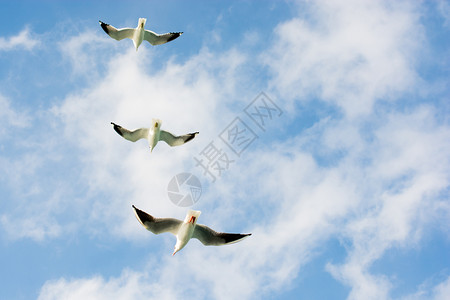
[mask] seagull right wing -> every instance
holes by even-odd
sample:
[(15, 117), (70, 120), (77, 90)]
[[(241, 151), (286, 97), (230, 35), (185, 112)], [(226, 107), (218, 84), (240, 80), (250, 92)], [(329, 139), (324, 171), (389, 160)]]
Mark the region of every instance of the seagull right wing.
[(126, 28), (118, 29), (112, 26), (101, 21), (99, 21), (100, 24), (102, 28), (108, 35), (114, 39), (119, 41), (125, 38), (129, 38), (132, 39), (135, 31), (135, 29), (131, 28)]
[(207, 246), (210, 245), (214, 245), (216, 246), (230, 244), (238, 242), (247, 237), (251, 235), (251, 233), (249, 234), (225, 233), (217, 232), (206, 226), (198, 223), (195, 227), (192, 237), (198, 239), (202, 244)]
[(169, 232), (176, 235), (180, 226), (183, 222), (180, 220), (172, 218), (156, 218), (139, 209), (132, 205), (136, 216), (139, 222), (148, 230), (155, 234), (161, 234), (159, 233)]
[(173, 147), (174, 146), (178, 146), (183, 144), (193, 139), (200, 132), (190, 133), (185, 135), (179, 136), (175, 136), (169, 132), (162, 130), (160, 130), (160, 135), (159, 140), (165, 142), (169, 145)]
[(111, 123), (115, 131), (124, 138), (130, 141), (135, 142), (138, 140), (143, 139), (147, 139), (149, 131), (149, 129), (147, 128), (142, 128), (131, 131), (120, 126), (112, 122)]
[(179, 37), (184, 32), (174, 32), (163, 34), (160, 35), (154, 32), (149, 30), (145, 30), (144, 33), (144, 40), (148, 41), (151, 45), (160, 45), (171, 41)]

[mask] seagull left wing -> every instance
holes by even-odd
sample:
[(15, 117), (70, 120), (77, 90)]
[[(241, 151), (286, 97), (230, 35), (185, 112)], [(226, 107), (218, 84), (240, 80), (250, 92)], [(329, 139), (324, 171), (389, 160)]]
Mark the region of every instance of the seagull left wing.
[(108, 35), (114, 39), (119, 41), (125, 38), (129, 38), (132, 39), (135, 31), (135, 29), (131, 28), (126, 28), (118, 29), (111, 25), (105, 23), (101, 21), (99, 21), (100, 24), (102, 28)]
[(142, 128), (131, 131), (123, 127), (112, 122), (111, 123), (113, 126), (113, 128), (119, 135), (128, 140), (134, 142), (141, 139), (147, 139), (149, 131), (149, 129), (147, 128)]
[(155, 234), (161, 234), (159, 233), (169, 232), (175, 235), (177, 234), (179, 227), (182, 223), (182, 221), (177, 219), (171, 218), (156, 218), (139, 209), (132, 205), (136, 216), (139, 222), (148, 230)]
[(201, 241), (203, 245), (214, 245), (216, 246), (230, 244), (238, 242), (247, 237), (251, 235), (251, 233), (249, 234), (225, 233), (217, 232), (206, 226), (205, 225), (197, 224), (195, 227), (192, 237), (197, 239)]
[(144, 33), (144, 40), (148, 41), (151, 45), (160, 45), (171, 41), (179, 37), (184, 32), (174, 32), (163, 34), (160, 35), (154, 32), (149, 30), (145, 30)]
[(173, 147), (174, 146), (178, 146), (183, 144), (193, 139), (200, 132), (190, 133), (185, 135), (179, 136), (175, 136), (169, 132), (162, 130), (161, 129), (159, 140), (165, 142), (169, 145)]

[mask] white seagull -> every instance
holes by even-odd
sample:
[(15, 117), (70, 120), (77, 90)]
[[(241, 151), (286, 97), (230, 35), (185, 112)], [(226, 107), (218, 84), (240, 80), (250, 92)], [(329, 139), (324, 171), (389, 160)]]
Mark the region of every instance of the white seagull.
[(193, 139), (199, 132), (190, 133), (185, 135), (179, 136), (175, 136), (169, 132), (160, 129), (162, 121), (158, 119), (152, 119), (152, 124), (151, 128), (141, 128), (131, 131), (111, 122), (115, 131), (124, 138), (130, 141), (135, 142), (141, 139), (147, 139), (152, 152), (158, 141), (163, 141), (172, 147), (181, 145)]
[(179, 37), (183, 32), (173, 32), (162, 34), (158, 34), (152, 31), (143, 29), (146, 22), (146, 18), (139, 18), (138, 25), (135, 29), (131, 28), (124, 28), (118, 29), (112, 26), (101, 21), (99, 21), (102, 28), (108, 35), (114, 39), (119, 41), (125, 38), (133, 39), (132, 40), (137, 51), (143, 40), (147, 41), (153, 45), (158, 45), (166, 43), (175, 39)]
[(225, 233), (217, 232), (206, 226), (201, 224), (197, 224), (197, 220), (201, 212), (199, 211), (189, 210), (184, 220), (184, 221), (172, 218), (156, 218), (139, 209), (132, 205), (136, 216), (139, 222), (148, 230), (155, 234), (170, 232), (176, 236), (177, 240), (174, 250), (173, 255), (185, 247), (191, 238), (197, 238), (203, 245), (207, 246), (212, 245), (217, 246), (235, 243), (238, 242), (251, 235), (252, 234)]

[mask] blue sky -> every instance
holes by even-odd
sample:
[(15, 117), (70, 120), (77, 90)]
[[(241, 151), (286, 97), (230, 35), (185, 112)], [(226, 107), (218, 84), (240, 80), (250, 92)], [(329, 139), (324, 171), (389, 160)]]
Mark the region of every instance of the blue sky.
[[(193, 297), (200, 299), (446, 299), (450, 293), (450, 211), (449, 194), (450, 160), (449, 88), (450, 72), (450, 1), (340, 1), (135, 1), (131, 3), (104, 1), (1, 1), (0, 20), (0, 221), (0, 299), (127, 299), (131, 298), (166, 299)], [(202, 197), (191, 208), (203, 211), (198, 222), (225, 232), (252, 232), (252, 236), (237, 244), (221, 247), (205, 247), (193, 239), (182, 251), (171, 257), (175, 238), (169, 234), (154, 236), (138, 223), (131, 208), (132, 204), (158, 217), (184, 218), (187, 209), (171, 203), (166, 188), (173, 176), (183, 172), (193, 173), (202, 183)], [(162, 128), (177, 134), (199, 131), (198, 137), (177, 149), (160, 143), (151, 154), (145, 142), (130, 143), (120, 138), (111, 127), (111, 120), (129, 129), (148, 126), (154, 117), (163, 120)], [(156, 32), (183, 31), (183, 35), (170, 43), (154, 47), (144, 42), (136, 53), (131, 40), (116, 41), (108, 37), (98, 24), (98, 19), (118, 27), (136, 27), (139, 16), (147, 18), (146, 28)], [(233, 161), (213, 181), (195, 162), (211, 142)], [(237, 156), (222, 140), (237, 117), (253, 132), (252, 142)], [(279, 108), (279, 113), (266, 117), (264, 127), (259, 127), (244, 109), (262, 97)]]

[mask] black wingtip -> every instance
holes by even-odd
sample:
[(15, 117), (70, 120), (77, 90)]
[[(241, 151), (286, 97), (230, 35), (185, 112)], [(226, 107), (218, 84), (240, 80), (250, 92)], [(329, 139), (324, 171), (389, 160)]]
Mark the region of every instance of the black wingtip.
[(196, 133), (190, 133), (186, 140), (185, 139), (185, 143), (190, 141), (195, 138), (196, 135), (200, 133), (198, 132), (194, 132)]
[(237, 234), (229, 233), (225, 233), (227, 234), (223, 234), (222, 237), (224, 240), (225, 244), (233, 243), (238, 242), (246, 237), (251, 235), (251, 233), (249, 234), (243, 234), (235, 233)]
[(152, 222), (154, 221), (154, 217), (147, 213), (137, 208), (133, 205), (132, 206), (135, 212), (137, 218), (141, 224), (145, 226), (145, 223), (148, 222)]
[(177, 38), (182, 34), (184, 33), (182, 32), (171, 32), (172, 36), (170, 37), (168, 37), (170, 38), (166, 41), (169, 42)]
[(110, 24), (107, 24), (99, 20), (99, 22), (103, 30), (108, 34), (109, 34), (109, 31), (107, 26)]
[(123, 136), (122, 131), (121, 133), (120, 128), (122, 128), (121, 126), (116, 124), (112, 122), (110, 123), (113, 125), (113, 129), (121, 136)]

